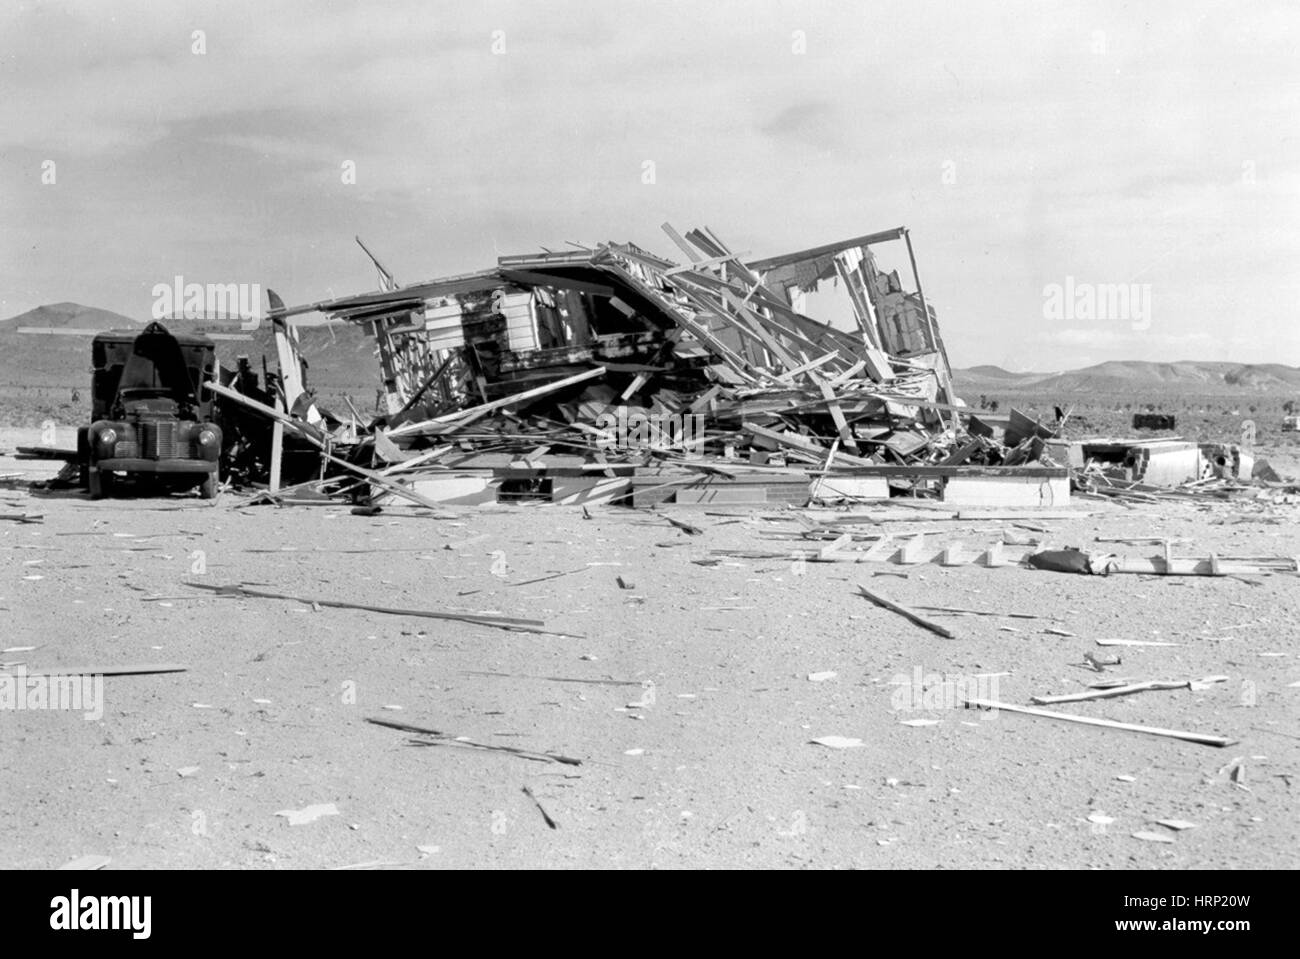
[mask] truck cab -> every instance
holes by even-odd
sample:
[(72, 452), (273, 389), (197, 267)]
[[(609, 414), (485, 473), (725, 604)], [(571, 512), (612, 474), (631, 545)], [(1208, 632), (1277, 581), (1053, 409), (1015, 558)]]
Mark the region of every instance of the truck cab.
[(97, 334), (92, 343), (92, 425), (78, 431), (78, 446), (86, 467), (87, 486), (93, 499), (110, 495), (120, 478), (174, 492), (198, 487), (202, 499), (216, 496), (223, 433), (214, 421), (213, 397), (202, 388), (202, 382), (218, 377), (214, 341), (200, 334), (174, 335), (156, 321), (140, 332), (115, 330)]

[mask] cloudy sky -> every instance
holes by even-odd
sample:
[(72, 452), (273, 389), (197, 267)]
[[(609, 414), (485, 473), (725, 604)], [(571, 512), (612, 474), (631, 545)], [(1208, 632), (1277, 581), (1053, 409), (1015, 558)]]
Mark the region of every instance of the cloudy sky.
[[(1294, 2), (867, 2), (703, 2), (323, 2), (9, 3), (0, 8), (0, 318), (65, 299), (147, 318), (157, 282), (261, 283), (293, 304), (375, 288), (374, 272), (351, 238), (359, 233), (402, 282), (479, 269), (501, 254), (611, 238), (674, 254), (658, 225), (709, 226), (735, 249), (759, 257), (905, 224), (911, 229), (927, 294), (938, 311), (953, 364), (1053, 370), (1113, 359), (1220, 359), (1300, 365), (1300, 13)], [(1133, 283), (1150, 292), (1150, 316), (1048, 310), (1045, 289)]]

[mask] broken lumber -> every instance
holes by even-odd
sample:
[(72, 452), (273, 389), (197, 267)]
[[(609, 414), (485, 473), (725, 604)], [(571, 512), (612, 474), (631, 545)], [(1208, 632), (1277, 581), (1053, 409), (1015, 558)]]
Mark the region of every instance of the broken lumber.
[[(1172, 681), (1163, 681), (1153, 680), (1096, 689), (1078, 693), (1050, 696), (1035, 696), (1031, 698), (1034, 703), (1042, 705), (1093, 700), (1128, 695), (1147, 691), (1160, 690), (1191, 689), (1197, 681), (1192, 680)], [(1198, 683), (1207, 683), (1225, 681), (1227, 677), (1207, 677)]]
[[(826, 456), (827, 450), (809, 439), (795, 434), (778, 432), (750, 422), (744, 422), (741, 427), (747, 433), (815, 457), (820, 461)], [(837, 453), (834, 461), (852, 466), (873, 467), (880, 465), (871, 461), (842, 453)]]
[[(23, 668), (23, 675), (29, 677), (75, 675), (86, 676), (139, 675), (157, 674), (187, 671), (188, 667), (184, 665), (164, 663), (165, 664), (143, 664), (108, 666), (64, 667), (49, 667), (37, 669)], [(0, 670), (0, 675), (7, 675), (4, 671)]]
[(1181, 645), (1176, 643), (1143, 640), (1121, 639), (1095, 639), (1096, 644), (1100, 646), (1130, 646), (1137, 647), (1141, 646), (1160, 647), (1175, 647)]
[(1220, 748), (1234, 744), (1237, 740), (1224, 737), (1120, 722), (1004, 703), (997, 701), (971, 698), (964, 701), (965, 706), (1019, 713), (1062, 721), (1091, 725), (1177, 739)]
[(210, 591), (226, 597), (276, 599), (323, 607), (359, 610), (394, 615), (399, 615), (465, 622), (517, 631), (542, 632), (543, 621), (521, 619), (485, 614), (458, 613), (385, 607), (365, 604), (359, 604), (321, 598), (302, 597), (251, 589), (243, 585), (214, 585), (185, 582), (186, 586)]
[[(203, 386), (209, 390), (260, 413), (276, 422), (288, 427), (320, 449), (323, 457), (329, 461), (359, 475), (397, 495), (434, 510), (441, 511), (442, 505), (376, 472), (346, 461), (329, 453), (325, 444), (312, 432), (287, 415), (248, 397), (233, 389), (211, 381), (204, 381)], [(439, 512), (441, 518), (452, 518), (447, 514)]]
[(859, 583), (858, 587), (862, 595), (877, 605), (892, 611), (906, 618), (916, 624), (944, 638), (955, 639), (956, 635), (949, 630), (922, 617), (918, 614), (878, 594), (872, 592)]
[(542, 396), (604, 375), (606, 371), (604, 366), (600, 366), (579, 374), (487, 403), (416, 423), (408, 423), (388, 431), (390, 437), (417, 433), (429, 428), (456, 424), (457, 422), (477, 417), (513, 404)]
[(576, 766), (581, 765), (582, 760), (553, 753), (528, 750), (509, 746), (478, 743), (463, 737), (454, 737), (440, 731), (373, 717), (366, 717), (365, 721), (370, 724), (427, 737), (433, 741), (422, 740), (412, 741), (416, 745), (428, 746), (444, 744), (491, 751), (504, 752), (535, 761), (552, 762)]

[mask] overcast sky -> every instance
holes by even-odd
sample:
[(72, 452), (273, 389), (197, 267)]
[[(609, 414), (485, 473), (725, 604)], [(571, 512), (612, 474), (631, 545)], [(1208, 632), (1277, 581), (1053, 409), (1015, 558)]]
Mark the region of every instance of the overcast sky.
[[(734, 249), (759, 257), (905, 224), (911, 229), (922, 277), (955, 364), (1050, 370), (1114, 359), (1220, 359), (1300, 365), (1300, 56), (1300, 15), (1296, 3), (1098, 2), (623, 2), (9, 3), (0, 8), (0, 318), (66, 299), (146, 319), (157, 282), (261, 283), (292, 304), (375, 288), (375, 273), (351, 238), (358, 233), (403, 282), (483, 268), (499, 254), (563, 247), (566, 241), (628, 240), (673, 256), (659, 224), (708, 225)], [(1046, 316), (1044, 288), (1073, 284), (1150, 284), (1150, 316)]]

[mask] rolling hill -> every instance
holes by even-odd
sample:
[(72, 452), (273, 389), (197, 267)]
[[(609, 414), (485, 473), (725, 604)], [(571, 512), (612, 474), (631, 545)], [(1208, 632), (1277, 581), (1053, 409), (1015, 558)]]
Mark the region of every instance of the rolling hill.
[(64, 302), (42, 306), (0, 321), (0, 332), (14, 332), (21, 328), (31, 328), (61, 330), (88, 330), (99, 331), (117, 328), (128, 328), (144, 325), (128, 317), (111, 311), (70, 302)]
[(1162, 363), (1139, 361), (1108, 361), (1079, 370), (1050, 373), (1010, 373), (998, 367), (982, 366), (954, 371), (955, 384), (959, 392), (1031, 391), (1036, 394), (1137, 393), (1165, 396), (1194, 393), (1201, 394), (1245, 395), (1275, 393), (1291, 394), (1300, 391), (1300, 369), (1278, 364), (1245, 364), (1222, 362), (1184, 362)]

